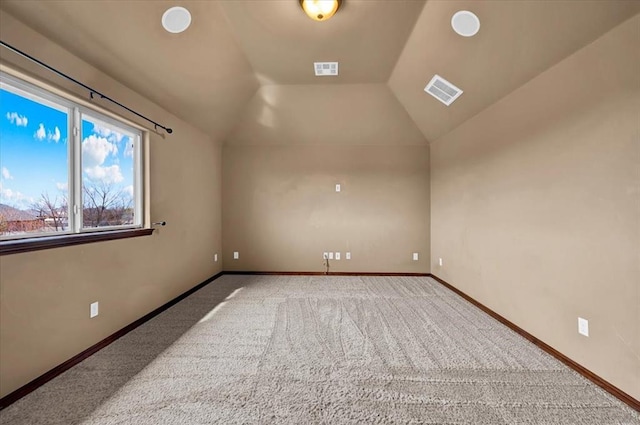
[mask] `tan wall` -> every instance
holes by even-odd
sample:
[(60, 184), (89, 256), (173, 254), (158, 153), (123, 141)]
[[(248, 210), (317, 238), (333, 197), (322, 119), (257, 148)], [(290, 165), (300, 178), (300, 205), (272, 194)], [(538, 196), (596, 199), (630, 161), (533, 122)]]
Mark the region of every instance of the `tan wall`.
[[(427, 146), (225, 146), (223, 150), (223, 238), (225, 270), (278, 271), (323, 271), (322, 252), (339, 251), (343, 255), (341, 261), (331, 261), (331, 271), (386, 272), (429, 272), (429, 151)], [(419, 261), (412, 261), (412, 252), (419, 252)], [(233, 260), (233, 251), (239, 251), (240, 260)], [(345, 260), (343, 254), (351, 251), (352, 260)], [(341, 193), (334, 192), (336, 183), (341, 184)]]
[[(0, 257), (0, 396), (4, 396), (221, 270), (221, 262), (213, 263), (214, 252), (221, 252), (220, 207), (221, 185), (221, 148), (204, 134), (131, 91), (4, 13), (0, 11), (0, 39), (26, 51), (133, 108), (173, 128), (175, 133), (165, 139), (152, 134), (150, 144), (151, 202), (151, 217), (154, 221), (165, 220), (169, 223), (152, 236), (91, 244)], [(6, 63), (15, 63), (56, 83), (61, 82), (2, 49), (0, 59)], [(95, 301), (100, 301), (100, 315), (93, 319), (89, 319), (89, 304)], [(78, 92), (86, 99), (88, 93)]]
[[(640, 48), (640, 16), (636, 16), (550, 69), (431, 145), (432, 261), (434, 273), (636, 398), (640, 398)], [(590, 338), (577, 334), (577, 316), (589, 319)], [(443, 258), (443, 267), (438, 267), (438, 258)]]

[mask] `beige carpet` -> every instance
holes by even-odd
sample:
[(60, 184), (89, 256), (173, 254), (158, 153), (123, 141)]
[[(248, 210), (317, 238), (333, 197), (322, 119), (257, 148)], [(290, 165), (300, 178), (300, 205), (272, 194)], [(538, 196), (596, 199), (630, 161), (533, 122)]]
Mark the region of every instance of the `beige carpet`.
[(224, 276), (1, 412), (1, 424), (226, 424), (640, 424), (640, 415), (429, 278), (381, 277)]

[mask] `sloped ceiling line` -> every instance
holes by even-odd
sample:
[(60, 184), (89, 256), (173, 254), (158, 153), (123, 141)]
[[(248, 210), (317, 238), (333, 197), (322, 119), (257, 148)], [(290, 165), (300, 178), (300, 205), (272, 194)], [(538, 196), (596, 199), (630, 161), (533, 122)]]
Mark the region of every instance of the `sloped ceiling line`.
[[(640, 2), (620, 0), (558, 0), (551, 2), (529, 1), (435, 0), (349, 0), (331, 20), (316, 23), (304, 15), (297, 0), (182, 1), (181, 5), (192, 11), (192, 26), (182, 34), (168, 34), (159, 23), (163, 12), (175, 3), (167, 0), (147, 2), (80, 2), (65, 0), (32, 1), (2, 0), (0, 8), (121, 83), (209, 134), (214, 141), (233, 143), (313, 143), (335, 143), (349, 135), (359, 143), (381, 144), (383, 136), (365, 140), (375, 127), (389, 140), (383, 143), (414, 144), (419, 131), (422, 143), (436, 140), (514, 90), (627, 19), (640, 12)], [(423, 92), (423, 88), (435, 72), (465, 90), (463, 95), (448, 108)], [(480, 17), (482, 27), (477, 35), (467, 39), (452, 32), (449, 19), (457, 10), (470, 10)], [(340, 61), (339, 77), (314, 77), (313, 61)], [(328, 119), (341, 125), (341, 134), (302, 131), (308, 125), (324, 128)], [(339, 111), (354, 115), (360, 113), (370, 118), (345, 120)], [(354, 93), (371, 104), (350, 100)], [(307, 108), (306, 115), (293, 113)], [(379, 85), (388, 85), (387, 93)]]

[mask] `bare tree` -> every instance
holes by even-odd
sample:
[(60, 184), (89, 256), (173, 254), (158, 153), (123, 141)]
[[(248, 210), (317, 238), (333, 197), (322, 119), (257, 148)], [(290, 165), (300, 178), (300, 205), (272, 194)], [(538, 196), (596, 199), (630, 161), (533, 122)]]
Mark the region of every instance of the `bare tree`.
[(57, 195), (53, 200), (47, 192), (43, 192), (39, 200), (32, 205), (32, 209), (36, 211), (39, 217), (43, 218), (47, 223), (50, 219), (56, 231), (64, 231), (67, 223), (68, 209), (68, 203), (66, 193), (58, 197)]
[(95, 227), (124, 224), (124, 218), (131, 209), (131, 202), (121, 189), (112, 184), (101, 182), (102, 183), (88, 184), (83, 185), (84, 202), (83, 213), (83, 224), (87, 227)]

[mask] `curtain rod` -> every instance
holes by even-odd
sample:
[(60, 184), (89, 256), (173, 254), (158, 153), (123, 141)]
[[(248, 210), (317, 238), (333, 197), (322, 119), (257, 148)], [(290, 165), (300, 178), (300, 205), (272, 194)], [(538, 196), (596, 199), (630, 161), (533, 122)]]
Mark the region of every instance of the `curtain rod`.
[(101, 99), (107, 100), (120, 107), (153, 124), (155, 128), (163, 128), (169, 135), (174, 131), (170, 128), (162, 125), (137, 112), (94, 89), (43, 62), (20, 50), (0, 40), (0, 45), (20, 55), (62, 77), (80, 86), (89, 91), (90, 96), (93, 100), (93, 94), (99, 95)]

